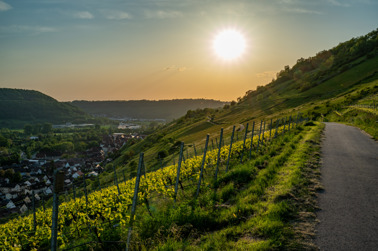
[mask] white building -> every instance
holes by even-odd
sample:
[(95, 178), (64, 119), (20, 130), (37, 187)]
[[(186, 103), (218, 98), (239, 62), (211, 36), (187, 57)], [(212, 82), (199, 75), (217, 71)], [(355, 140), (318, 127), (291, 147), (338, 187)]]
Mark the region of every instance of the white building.
[(24, 202), (27, 203), (31, 203), (31, 201), (29, 197), (28, 196), (24, 198)]
[(9, 203), (5, 206), (9, 209), (11, 209), (16, 208), (15, 204), (11, 201), (9, 201)]
[(20, 212), (23, 213), (27, 212), (28, 208), (24, 203), (23, 205), (20, 209)]

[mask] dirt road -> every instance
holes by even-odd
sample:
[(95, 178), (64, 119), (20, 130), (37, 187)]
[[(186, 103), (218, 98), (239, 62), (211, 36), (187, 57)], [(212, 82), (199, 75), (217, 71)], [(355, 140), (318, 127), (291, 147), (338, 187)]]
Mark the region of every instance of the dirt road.
[(320, 221), (317, 227), (317, 233), (315, 242), (321, 250), (357, 250), (361, 251), (372, 250), (378, 250), (378, 143), (356, 128), (336, 123), (326, 123), (325, 132), (325, 136), (322, 147), (323, 163), (321, 169), (321, 181), (324, 187), (324, 192), (319, 195), (319, 206), (321, 209), (317, 214)]

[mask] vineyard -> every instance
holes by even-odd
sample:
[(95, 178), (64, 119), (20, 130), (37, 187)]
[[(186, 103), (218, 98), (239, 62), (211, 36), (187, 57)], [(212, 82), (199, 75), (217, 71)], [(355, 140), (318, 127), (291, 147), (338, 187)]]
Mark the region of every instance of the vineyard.
[[(120, 183), (115, 182), (116, 185), (75, 198), (61, 202), (57, 208), (39, 208), (35, 213), (24, 217), (20, 217), (0, 226), (0, 250), (45, 250), (57, 248), (63, 250), (78, 248), (85, 249), (89, 247), (101, 249), (108, 245), (116, 248), (125, 247), (133, 249), (138, 249), (148, 244), (140, 242), (145, 234), (143, 228), (143, 221), (139, 220), (138, 215), (145, 215), (157, 219), (160, 214), (171, 211), (169, 208), (180, 208), (180, 203), (185, 206), (185, 201), (193, 200), (201, 204), (210, 191), (215, 191), (227, 183), (229, 188), (222, 188), (219, 195), (223, 202), (228, 200), (234, 189), (226, 181), (231, 178), (233, 166), (244, 162), (252, 163), (248, 172), (243, 171), (244, 178), (249, 179), (258, 178), (262, 171), (270, 172), (266, 166), (269, 158), (282, 155), (281, 159), (275, 160), (277, 166), (285, 162), (283, 152), (288, 151), (292, 152), (298, 142), (302, 137), (300, 133), (303, 129), (299, 124), (303, 121), (298, 116), (295, 120), (291, 118), (270, 123), (269, 129), (265, 130), (265, 122), (260, 124), (260, 129), (255, 132), (253, 123), (253, 129), (249, 132), (247, 123), (244, 138), (238, 141), (234, 139), (235, 125), (232, 132), (230, 145), (226, 145), (222, 139), (223, 128), (216, 148), (210, 149), (208, 135), (202, 154), (185, 159), (182, 142), (179, 160), (177, 164), (165, 167), (153, 172), (147, 173), (143, 160), (143, 153), (140, 154), (137, 177)], [(233, 221), (244, 212), (234, 212), (235, 219), (226, 219)], [(56, 202), (65, 195), (56, 193)], [(178, 221), (185, 225), (185, 216)], [(52, 224), (55, 216), (56, 225)], [(148, 248), (155, 246), (150, 243)], [(255, 191), (257, 197), (260, 191)], [(59, 213), (54, 216), (54, 210)], [(285, 148), (286, 143), (291, 147)], [(117, 177), (115, 172), (115, 181)]]

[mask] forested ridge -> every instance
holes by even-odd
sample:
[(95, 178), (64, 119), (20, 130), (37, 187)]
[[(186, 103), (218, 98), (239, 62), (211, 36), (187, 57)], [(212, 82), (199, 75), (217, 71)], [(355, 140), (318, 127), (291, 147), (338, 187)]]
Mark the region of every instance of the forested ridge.
[(109, 117), (144, 119), (163, 119), (170, 120), (178, 118), (184, 115), (189, 110), (193, 110), (207, 108), (217, 108), (221, 107), (227, 103), (222, 101), (203, 99), (176, 99), (172, 100), (141, 100), (119, 101), (74, 101), (70, 103), (75, 106), (76, 106), (90, 114)]
[(47, 122), (51, 123), (82, 122), (86, 121), (92, 117), (76, 107), (69, 104), (59, 102), (51, 97), (34, 90), (13, 89), (7, 88), (0, 88), (0, 127), (17, 128), (22, 128), (26, 124), (40, 123)]

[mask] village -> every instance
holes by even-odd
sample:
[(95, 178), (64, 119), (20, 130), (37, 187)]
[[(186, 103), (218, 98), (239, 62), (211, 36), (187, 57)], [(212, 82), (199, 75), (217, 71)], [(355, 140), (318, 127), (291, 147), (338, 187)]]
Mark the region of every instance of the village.
[[(21, 154), (23, 158), (20, 162), (5, 166), (0, 166), (0, 219), (6, 218), (12, 215), (24, 214), (33, 209), (33, 202), (35, 206), (44, 206), (46, 201), (52, 196), (53, 190), (53, 169), (64, 171), (64, 184), (65, 190), (70, 189), (76, 180), (83, 176), (85, 172), (86, 177), (96, 177), (103, 171), (106, 164), (112, 161), (111, 156), (121, 149), (130, 139), (142, 139), (146, 136), (135, 133), (126, 134), (124, 133), (111, 133), (103, 136), (102, 140), (99, 146), (93, 147), (79, 154), (80, 157), (70, 158), (62, 158), (61, 153), (36, 153), (29, 159), (25, 158), (25, 154)], [(31, 140), (38, 140), (38, 137), (30, 137)], [(33, 200), (33, 193), (34, 195), (34, 203)]]

